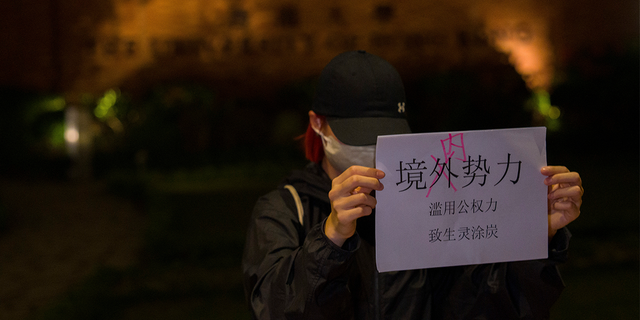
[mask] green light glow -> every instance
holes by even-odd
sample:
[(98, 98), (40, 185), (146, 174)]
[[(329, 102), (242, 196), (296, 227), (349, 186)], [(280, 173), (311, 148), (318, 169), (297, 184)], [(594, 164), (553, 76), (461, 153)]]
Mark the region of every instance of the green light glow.
[[(561, 128), (561, 122), (560, 117), (562, 113), (559, 107), (551, 106), (550, 95), (547, 91), (543, 90), (536, 90), (528, 101), (526, 105), (527, 108), (535, 113), (540, 115), (539, 119), (543, 121), (544, 125), (546, 126), (549, 131), (559, 131)], [(541, 122), (533, 122), (539, 124)]]
[(63, 97), (55, 96), (48, 96), (42, 97), (36, 99), (30, 103), (25, 111), (24, 118), (27, 123), (32, 123), (38, 119), (41, 116), (45, 114), (55, 112), (59, 112), (64, 110), (66, 106), (66, 102)]
[(56, 97), (44, 102), (44, 109), (51, 112), (60, 111), (64, 109), (66, 105), (66, 100), (62, 97)]
[(64, 135), (65, 131), (65, 126), (64, 122), (58, 122), (53, 125), (50, 129), (49, 136), (49, 142), (50, 144), (53, 148), (60, 149), (64, 147), (65, 141)]
[(542, 115), (547, 116), (549, 115), (549, 111), (551, 108), (549, 93), (543, 90), (539, 90), (535, 92), (536, 100), (537, 100), (538, 110)]
[(114, 112), (112, 108), (116, 102), (118, 94), (114, 89), (109, 89), (105, 94), (98, 102), (97, 106), (94, 110), (94, 115), (100, 119), (104, 118), (108, 116), (113, 116)]
[(561, 124), (559, 120), (555, 119), (548, 119), (546, 122), (546, 126), (549, 131), (557, 131), (561, 129)]
[(561, 112), (559, 108), (554, 106), (550, 106), (552, 107), (549, 109), (548, 115), (550, 119), (555, 120), (559, 118), (561, 114)]

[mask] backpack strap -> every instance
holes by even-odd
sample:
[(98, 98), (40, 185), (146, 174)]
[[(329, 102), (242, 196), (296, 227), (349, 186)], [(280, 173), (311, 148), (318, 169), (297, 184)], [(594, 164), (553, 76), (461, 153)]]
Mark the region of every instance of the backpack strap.
[(305, 225), (304, 224), (303, 220), (304, 212), (301, 200), (299, 195), (296, 190), (293, 186), (288, 184), (283, 187), (289, 190), (294, 199), (298, 215), (298, 218), (301, 225)]

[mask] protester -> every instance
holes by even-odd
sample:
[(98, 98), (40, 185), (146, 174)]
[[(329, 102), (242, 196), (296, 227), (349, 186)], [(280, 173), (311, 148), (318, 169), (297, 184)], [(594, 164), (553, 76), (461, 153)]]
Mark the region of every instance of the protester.
[(390, 64), (381, 58), (363, 51), (352, 51), (338, 55), (322, 71), (312, 109), (309, 113), (309, 125), (305, 138), (305, 151), (310, 162), (303, 170), (294, 172), (275, 190), (260, 198), (255, 206), (248, 231), (242, 264), (245, 290), (251, 311), (255, 319), (546, 319), (564, 286), (556, 265), (566, 260), (570, 232), (564, 227), (579, 216), (583, 191), (580, 175), (560, 166), (549, 166), (541, 169), (541, 182), (548, 186), (549, 259), (378, 273), (375, 263), (374, 210), (376, 204), (375, 191), (383, 189), (384, 172), (374, 168), (375, 143), (377, 135), (410, 133), (404, 112), (405, 92), (399, 74)]

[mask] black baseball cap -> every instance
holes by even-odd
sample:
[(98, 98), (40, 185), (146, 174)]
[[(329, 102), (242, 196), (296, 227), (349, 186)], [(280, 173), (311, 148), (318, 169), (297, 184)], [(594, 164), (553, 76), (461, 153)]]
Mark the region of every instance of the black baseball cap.
[(378, 135), (410, 133), (410, 129), (405, 115), (405, 90), (401, 79), (396, 69), (385, 60), (373, 54), (360, 50), (342, 53), (331, 60), (325, 67), (320, 76), (312, 108), (315, 113), (325, 116), (333, 132), (340, 141), (346, 144), (358, 146), (375, 144)]

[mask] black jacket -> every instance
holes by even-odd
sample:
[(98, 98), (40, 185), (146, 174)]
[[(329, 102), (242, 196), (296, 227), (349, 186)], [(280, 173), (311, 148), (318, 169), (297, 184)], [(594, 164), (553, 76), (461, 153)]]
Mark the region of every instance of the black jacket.
[[(549, 311), (564, 287), (555, 264), (566, 260), (566, 252), (570, 235), (566, 228), (559, 231), (549, 245), (549, 259), (380, 273), (376, 271), (372, 216), (358, 219), (357, 233), (340, 248), (329, 240), (323, 233), (324, 221), (331, 211), (328, 197), (331, 181), (318, 164), (311, 163), (302, 171), (295, 172), (276, 190), (260, 198), (255, 206), (248, 230), (242, 264), (245, 290), (250, 308), (256, 319), (545, 319), (549, 317)], [(304, 208), (303, 226), (299, 223), (296, 207), (291, 193), (283, 187), (287, 184), (293, 185), (299, 194)]]

